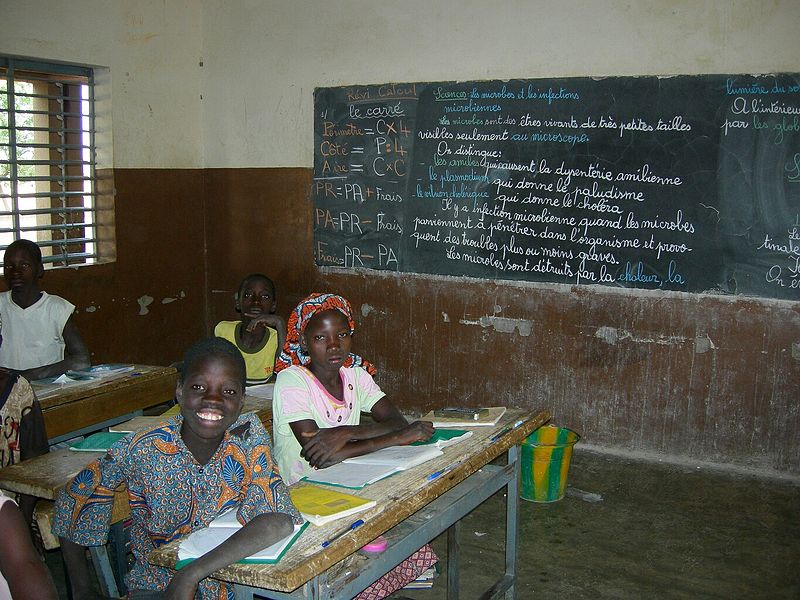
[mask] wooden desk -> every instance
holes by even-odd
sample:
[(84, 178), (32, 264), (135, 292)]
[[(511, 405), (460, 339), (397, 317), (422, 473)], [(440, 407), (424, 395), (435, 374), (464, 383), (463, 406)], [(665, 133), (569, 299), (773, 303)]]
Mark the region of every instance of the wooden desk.
[(0, 488), (12, 492), (26, 494), (48, 500), (54, 500), (59, 490), (88, 464), (104, 454), (100, 452), (77, 452), (66, 449), (59, 449), (7, 467), (0, 469)]
[[(337, 521), (321, 527), (309, 527), (279, 563), (274, 565), (234, 564), (215, 573), (216, 578), (236, 584), (236, 598), (253, 598), (253, 593), (266, 594), (275, 600), (292, 599), (338, 600), (353, 597), (412, 553), (444, 531), (448, 530), (448, 598), (458, 598), (458, 536), (461, 519), (504, 486), (507, 492), (506, 571), (485, 597), (497, 598), (507, 592), (512, 596), (516, 577), (516, 558), (519, 498), (520, 454), (519, 445), (526, 436), (549, 420), (550, 414), (545, 411), (534, 414), (519, 410), (509, 410), (495, 427), (476, 427), (469, 439), (445, 449), (443, 456), (368, 486), (353, 493), (378, 501), (378, 506), (359, 515), (366, 523), (322, 550), (321, 543), (346, 527), (351, 521)], [(149, 559), (155, 564), (172, 568), (176, 563), (179, 541), (175, 541), (152, 553)], [(366, 556), (356, 551), (382, 533), (389, 540), (389, 549), (382, 554)], [(503, 453), (508, 453), (507, 465), (501, 466), (488, 464)], [(523, 423), (494, 441), (493, 436), (519, 420)], [(452, 465), (457, 465), (430, 482), (427, 476)]]
[(178, 371), (170, 367), (136, 365), (134, 370), (112, 379), (103, 379), (66, 385), (31, 382), (42, 408), (46, 429), (51, 444), (109, 426), (131, 418), (145, 409), (168, 401), (174, 397)]
[[(103, 452), (77, 452), (66, 449), (60, 449), (31, 459), (0, 469), (0, 489), (12, 492), (26, 494), (50, 501), (54, 500), (59, 490), (89, 463), (103, 455)], [(115, 491), (114, 511), (112, 513), (112, 524), (109, 534), (109, 543), (117, 571), (123, 573), (126, 561), (124, 550), (124, 537), (122, 520), (129, 514), (127, 490), (124, 486)], [(111, 565), (112, 561), (105, 546), (94, 546), (89, 549), (101, 588), (105, 596), (115, 598), (120, 596), (120, 588)]]

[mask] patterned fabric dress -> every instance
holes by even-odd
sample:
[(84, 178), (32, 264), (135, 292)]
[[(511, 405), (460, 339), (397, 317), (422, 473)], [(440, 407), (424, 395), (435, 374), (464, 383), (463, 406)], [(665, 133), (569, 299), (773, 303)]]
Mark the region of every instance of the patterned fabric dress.
[[(201, 466), (186, 447), (180, 435), (183, 418), (178, 415), (154, 428), (130, 435), (114, 444), (105, 456), (92, 463), (72, 480), (58, 496), (52, 532), (85, 546), (105, 544), (108, 533), (115, 489), (122, 483), (127, 483), (131, 510), (131, 547), (136, 562), (125, 579), (130, 590), (162, 590), (170, 583), (171, 571), (148, 563), (147, 556), (154, 549), (205, 526), (219, 514), (237, 505), (239, 521), (245, 524), (261, 513), (278, 512), (289, 513), (298, 524), (303, 520), (292, 504), (287, 490), (273, 462), (269, 435), (255, 415), (251, 413), (241, 416), (225, 433), (222, 443), (207, 464)], [(199, 584), (197, 598), (204, 600), (233, 599), (233, 588), (207, 578)]]
[(6, 377), (6, 383), (0, 391), (0, 467), (18, 463), (22, 460), (43, 454), (48, 451), (48, 443), (41, 408), (28, 381), (19, 375), (3, 369), (3, 373)]

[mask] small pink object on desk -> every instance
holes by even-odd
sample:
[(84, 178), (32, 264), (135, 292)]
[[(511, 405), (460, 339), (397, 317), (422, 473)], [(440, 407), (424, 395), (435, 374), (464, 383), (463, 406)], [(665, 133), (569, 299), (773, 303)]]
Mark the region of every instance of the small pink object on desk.
[(385, 551), (388, 547), (388, 542), (384, 536), (379, 536), (369, 543), (361, 548), (362, 551), (370, 553), (380, 553)]

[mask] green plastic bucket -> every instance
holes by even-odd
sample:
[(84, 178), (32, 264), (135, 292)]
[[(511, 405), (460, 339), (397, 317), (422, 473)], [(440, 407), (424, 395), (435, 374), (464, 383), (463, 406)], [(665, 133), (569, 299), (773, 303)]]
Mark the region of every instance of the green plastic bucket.
[(571, 430), (551, 425), (545, 425), (535, 431), (523, 441), (521, 448), (521, 462), (522, 478), (520, 495), (523, 500), (542, 503), (558, 501), (564, 496), (573, 446), (580, 440), (580, 435)]

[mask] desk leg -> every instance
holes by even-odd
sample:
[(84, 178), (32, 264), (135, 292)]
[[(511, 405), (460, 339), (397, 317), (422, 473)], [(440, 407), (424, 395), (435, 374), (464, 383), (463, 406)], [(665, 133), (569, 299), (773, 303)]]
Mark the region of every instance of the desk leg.
[(109, 558), (106, 546), (101, 545), (97, 546), (88, 546), (90, 554), (99, 582), (101, 593), (108, 598), (118, 598), (120, 597), (116, 582)]
[(128, 569), (126, 536), (127, 537), (124, 525), (124, 521), (120, 521), (111, 525), (107, 545), (111, 567), (115, 576), (119, 593), (123, 597), (127, 595), (128, 591), (124, 579)]
[(459, 557), (460, 551), (459, 536), (461, 528), (461, 520), (459, 519), (448, 528), (447, 541), (447, 600), (458, 600), (459, 596), (459, 580), (460, 576), (459, 569)]
[(506, 600), (513, 600), (516, 596), (517, 559), (519, 502), (519, 486), (521, 471), (520, 446), (514, 446), (508, 450), (508, 464), (514, 464), (514, 475), (507, 485), (507, 512), (506, 535), (506, 560), (505, 579), (510, 581), (511, 585), (505, 595)]

